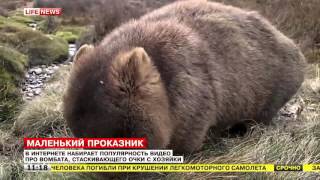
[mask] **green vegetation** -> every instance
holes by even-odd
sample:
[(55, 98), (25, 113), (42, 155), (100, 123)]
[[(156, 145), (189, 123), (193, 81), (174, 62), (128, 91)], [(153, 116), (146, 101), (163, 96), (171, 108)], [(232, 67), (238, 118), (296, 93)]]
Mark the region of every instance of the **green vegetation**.
[(49, 16), (47, 17), (42, 21), (38, 23), (38, 28), (41, 32), (49, 34), (52, 34), (57, 31), (58, 28), (61, 24), (61, 20), (55, 17)]
[(21, 101), (19, 93), (19, 88), (18, 90), (19, 83), (23, 77), (26, 65), (27, 65), (27, 58), (26, 56), (11, 48), (6, 47), (0, 44), (0, 122), (12, 118), (12, 117), (17, 109), (17, 105), (22, 102)]
[[(63, 118), (62, 111), (62, 95), (65, 89), (70, 69), (70, 66), (63, 65), (54, 75), (48, 82), (49, 83), (44, 90), (42, 96), (35, 99), (23, 105), (22, 110), (17, 117), (12, 131), (16, 134), (22, 134), (29, 137), (46, 136), (64, 136), (66, 126)], [(40, 122), (39, 119), (43, 119)]]
[(60, 62), (67, 59), (68, 55), (68, 45), (66, 41), (61, 38), (57, 37), (53, 35), (46, 35), (39, 32), (37, 31), (23, 30), (15, 34), (17, 35), (17, 36), (20, 41), (16, 46), (22, 52), (28, 55), (30, 60), (30, 65), (48, 64)]
[(33, 30), (27, 26), (31, 23), (44, 21), (44, 18), (35, 16), (31, 17), (27, 16), (23, 16), (22, 11), (12, 11), (8, 13), (8, 17), (0, 16), (0, 91), (0, 122), (12, 119), (15, 113), (18, 109), (18, 105), (21, 104), (20, 82), (22, 81), (27, 66), (56, 63), (68, 58), (68, 44), (64, 39), (53, 35), (47, 35), (39, 31)]
[[(186, 162), (195, 163), (259, 163), (284, 164), (320, 163), (319, 155), (320, 153), (320, 101), (319, 97), (320, 89), (315, 87), (315, 83), (320, 81), (320, 76), (315, 76), (316, 72), (320, 70), (316, 65), (309, 65), (310, 77), (303, 85), (299, 93), (292, 100), (289, 104), (293, 104), (298, 103), (304, 111), (296, 117), (285, 118), (281, 115), (274, 119), (275, 124), (268, 126), (256, 125), (249, 134), (243, 137), (228, 138), (228, 137), (219, 138), (208, 136), (208, 140), (203, 149), (203, 150), (192, 156), (186, 157)], [(9, 138), (13, 144), (4, 143), (3, 146), (15, 146), (11, 153), (15, 154), (21, 150), (18, 139), (22, 137), (72, 137), (70, 130), (64, 120), (62, 110), (62, 94), (65, 89), (70, 69), (70, 66), (63, 66), (53, 77), (45, 90), (43, 95), (23, 105), (22, 109), (16, 118), (15, 124), (12, 129), (2, 135)], [(206, 179), (206, 177), (225, 176), (233, 176), (246, 179), (299, 179), (304, 178), (311, 179), (317, 177), (316, 173), (294, 172), (254, 173), (217, 173), (213, 174), (205, 173), (171, 173), (159, 175), (164, 179)], [(12, 172), (20, 178), (31, 179), (55, 179), (59, 178), (66, 179), (97, 179), (94, 175), (86, 173), (85, 174), (75, 173), (29, 173), (23, 174), (21, 158), (21, 153), (20, 156), (14, 158), (10, 161), (2, 160), (0, 162), (14, 168), (9, 168), (5, 175), (9, 177)]]
[(40, 23), (46, 19), (44, 16), (24, 16), (22, 10), (14, 10), (16, 11), (11, 11), (8, 15), (8, 23), (10, 24), (14, 22), (22, 24), (26, 26), (30, 23)]
[(68, 45), (66, 41), (59, 37), (52, 35), (47, 35), (42, 33), (38, 31), (33, 30), (23, 23), (21, 23), (2, 17), (0, 19), (0, 43), (8, 45), (8, 46), (16, 49), (22, 53), (26, 54), (29, 58), (30, 65), (49, 64), (56, 62), (60, 62), (68, 57)]
[(87, 28), (82, 26), (70, 25), (63, 25), (59, 27), (58, 31), (70, 32), (75, 35), (79, 36), (80, 35), (84, 32), (85, 32)]
[(60, 27), (59, 27), (56, 33), (56, 36), (63, 38), (65, 40), (70, 43), (75, 43), (84, 32), (86, 32), (86, 29), (84, 27), (80, 26), (72, 26), (64, 25)]
[(75, 42), (79, 37), (78, 35), (74, 34), (71, 32), (62, 31), (58, 31), (56, 34), (56, 36), (60, 37), (70, 43), (75, 43)]
[(30, 23), (35, 22), (31, 17), (32, 16), (23, 16), (16, 15), (8, 17), (8, 19), (16, 22), (26, 24)]

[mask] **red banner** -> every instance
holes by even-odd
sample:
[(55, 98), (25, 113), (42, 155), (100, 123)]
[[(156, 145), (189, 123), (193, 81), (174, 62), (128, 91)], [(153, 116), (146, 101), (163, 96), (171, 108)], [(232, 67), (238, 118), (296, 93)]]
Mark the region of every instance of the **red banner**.
[(147, 148), (147, 142), (146, 138), (24, 138), (24, 148), (27, 149), (34, 149), (57, 148), (78, 148), (99, 149), (143, 149)]

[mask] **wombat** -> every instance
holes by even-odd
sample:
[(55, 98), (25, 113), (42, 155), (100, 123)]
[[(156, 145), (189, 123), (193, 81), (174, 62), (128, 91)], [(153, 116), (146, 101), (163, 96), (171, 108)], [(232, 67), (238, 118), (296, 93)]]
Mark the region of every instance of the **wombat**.
[(79, 51), (73, 66), (67, 90), (64, 99), (64, 115), (74, 135), (78, 137), (146, 137), (150, 149), (170, 148), (179, 153), (190, 153), (200, 149), (209, 128), (225, 129), (237, 123), (250, 119), (257, 122), (268, 123), (281, 107), (296, 93), (304, 78), (305, 59), (298, 47), (289, 39), (256, 12), (242, 10), (238, 8), (217, 3), (202, 1), (181, 1), (170, 4), (120, 26), (107, 35), (97, 47), (85, 46)]

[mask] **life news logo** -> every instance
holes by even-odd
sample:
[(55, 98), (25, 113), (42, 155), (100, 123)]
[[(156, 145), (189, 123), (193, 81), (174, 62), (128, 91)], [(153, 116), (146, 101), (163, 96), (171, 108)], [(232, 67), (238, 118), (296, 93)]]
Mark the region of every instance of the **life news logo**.
[(24, 15), (29, 16), (41, 15), (42, 16), (60, 16), (62, 13), (62, 8), (24, 8)]

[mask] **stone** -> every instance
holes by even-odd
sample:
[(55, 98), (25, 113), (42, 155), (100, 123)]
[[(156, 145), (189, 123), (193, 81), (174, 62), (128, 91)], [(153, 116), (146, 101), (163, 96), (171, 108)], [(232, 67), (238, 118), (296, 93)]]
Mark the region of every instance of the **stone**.
[(54, 73), (54, 70), (50, 69), (46, 69), (45, 72), (50, 75)]
[(33, 97), (35, 95), (33, 93), (29, 92), (26, 94), (28, 97)]
[(316, 80), (311, 80), (310, 83), (310, 87), (314, 93), (320, 94), (320, 79), (314, 79)]
[(56, 66), (51, 67), (54, 69), (52, 70), (55, 70), (60, 69), (58, 68), (60, 67)]
[(35, 96), (36, 95), (40, 95), (41, 93), (41, 88), (36, 88), (34, 91)]
[(32, 97), (27, 97), (24, 99), (28, 100), (32, 100)]
[(33, 68), (29, 70), (29, 73), (32, 73), (38, 75), (42, 73), (42, 69), (38, 67), (39, 68)]

